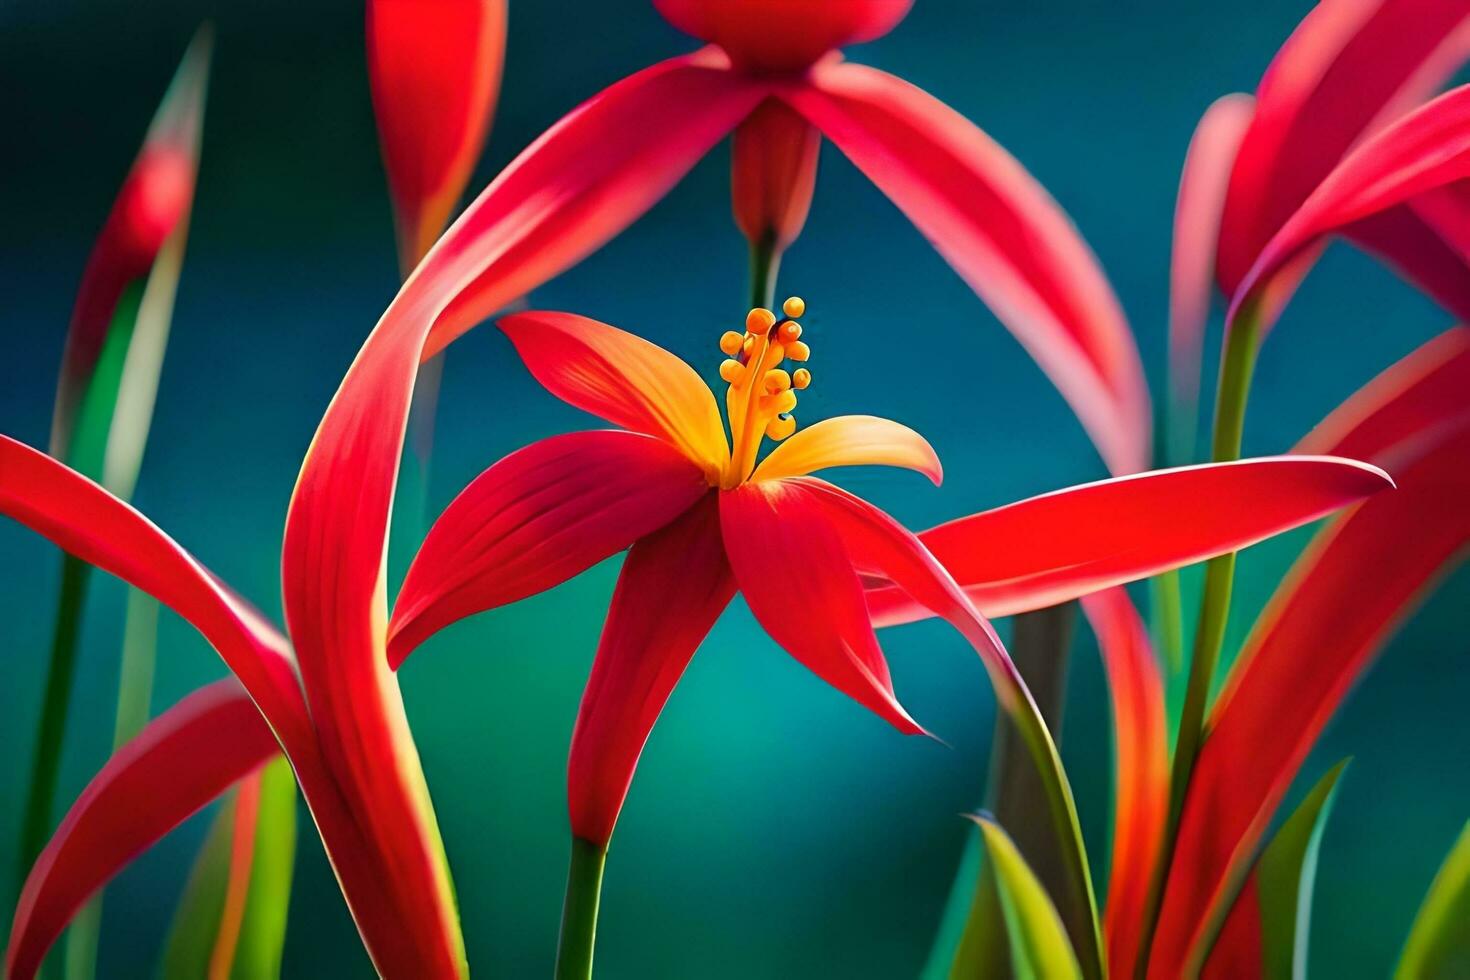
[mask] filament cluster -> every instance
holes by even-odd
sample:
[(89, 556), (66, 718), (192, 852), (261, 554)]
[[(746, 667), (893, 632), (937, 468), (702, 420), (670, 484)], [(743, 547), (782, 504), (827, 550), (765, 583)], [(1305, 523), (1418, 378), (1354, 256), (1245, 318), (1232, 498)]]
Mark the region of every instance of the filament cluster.
[(788, 298), (782, 306), (783, 318), (764, 308), (751, 309), (746, 318), (744, 332), (726, 331), (720, 339), (720, 348), (728, 357), (720, 366), (720, 376), (729, 386), (726, 398), (732, 441), (731, 464), (721, 483), (728, 489), (750, 477), (762, 437), (782, 441), (795, 431), (796, 421), (792, 413), (797, 403), (796, 392), (809, 386), (812, 374), (804, 366), (788, 372), (782, 365), (785, 361), (806, 362), (810, 356), (810, 347), (800, 339), (803, 330), (796, 318), (805, 314), (805, 302), (798, 297)]

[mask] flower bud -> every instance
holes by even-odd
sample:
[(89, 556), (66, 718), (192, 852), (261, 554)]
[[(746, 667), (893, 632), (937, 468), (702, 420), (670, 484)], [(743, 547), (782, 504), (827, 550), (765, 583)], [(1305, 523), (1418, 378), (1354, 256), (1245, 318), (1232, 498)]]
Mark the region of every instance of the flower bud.
[(778, 255), (797, 238), (807, 218), (814, 186), (820, 139), (819, 133), (797, 112), (778, 100), (770, 99), (760, 105), (738, 128), (734, 134), (732, 168), (732, 201), (736, 223), (753, 245), (769, 244)]

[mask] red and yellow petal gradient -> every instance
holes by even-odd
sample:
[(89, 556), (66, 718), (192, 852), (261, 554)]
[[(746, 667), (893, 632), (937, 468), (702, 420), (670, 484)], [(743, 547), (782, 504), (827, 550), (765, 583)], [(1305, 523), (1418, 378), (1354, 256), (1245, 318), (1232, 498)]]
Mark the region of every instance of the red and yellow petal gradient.
[(665, 439), (714, 479), (728, 465), (729, 451), (719, 410), (710, 388), (688, 364), (662, 348), (631, 333), (588, 318), (569, 313), (533, 312), (505, 316), (499, 323), (532, 375), (553, 395), (620, 427)]
[(641, 750), (661, 710), (693, 654), (734, 594), (735, 582), (725, 555), (715, 494), (710, 490), (703, 499), (671, 524), (637, 541), (623, 564), (573, 732), (568, 767), (568, 801), (573, 834), (602, 848), (606, 847), (632, 779)]
[(443, 230), (465, 188), (484, 144), (499, 91), (505, 46), (507, 7), (505, 0), (368, 0), (366, 18), (367, 62), (372, 98), (398, 228), (400, 261), (406, 276)]
[(1109, 689), (1113, 716), (1115, 762), (1112, 852), (1103, 927), (1111, 976), (1127, 977), (1138, 955), (1144, 911), (1168, 808), (1168, 737), (1163, 678), (1144, 623), (1123, 588), (1115, 588), (1081, 597), (1082, 608), (1097, 638)]
[(500, 460), (471, 482), (436, 520), (409, 569), (397, 599), (389, 627), (388, 658), (395, 669), (423, 639), (459, 619), (542, 592), (574, 576), (670, 523), (710, 489), (702, 471), (680, 452), (660, 439), (639, 433), (608, 430), (576, 433), (541, 440)]
[(927, 441), (911, 428), (890, 420), (873, 416), (840, 416), (820, 421), (797, 431), (779, 444), (756, 468), (751, 477), (751, 481), (774, 480), (807, 475), (825, 468), (861, 465), (878, 465), (905, 468), (924, 474), (938, 487), (943, 479), (942, 467), (936, 453)]
[(383, 566), (392, 496), (417, 364), (432, 351), (430, 332), (437, 330), (441, 345), (508, 300), (570, 264), (640, 215), (761, 97), (694, 58), (682, 58), (654, 67), (609, 89), (566, 118), (503, 172), (419, 266), (369, 338), (325, 415), (306, 459), (288, 513), (282, 562), (284, 603), (305, 690), (324, 755), (373, 852), (383, 856), (381, 891), (398, 905), (397, 945), (375, 960), (382, 971), (455, 976), (465, 970), (457, 913), (432, 807), (386, 652), (388, 620)]

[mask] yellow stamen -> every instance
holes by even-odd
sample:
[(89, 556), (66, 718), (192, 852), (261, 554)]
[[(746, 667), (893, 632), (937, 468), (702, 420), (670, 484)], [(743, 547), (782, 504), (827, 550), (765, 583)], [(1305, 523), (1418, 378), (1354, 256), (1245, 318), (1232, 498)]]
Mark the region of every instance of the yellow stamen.
[[(805, 361), (811, 354), (807, 344), (799, 340), (803, 328), (792, 319), (778, 319), (772, 311), (757, 307), (747, 314), (745, 334), (728, 331), (720, 339), (720, 349), (731, 357), (720, 365), (720, 376), (729, 386), (726, 399), (732, 438), (731, 460), (719, 483), (727, 490), (747, 480), (753, 471), (762, 438), (784, 440), (796, 430), (796, 421), (790, 415), (797, 403), (796, 390), (808, 387), (812, 375), (804, 367), (793, 374), (780, 366), (787, 359)], [(805, 303), (794, 297), (782, 305), (788, 318), (805, 314)]]

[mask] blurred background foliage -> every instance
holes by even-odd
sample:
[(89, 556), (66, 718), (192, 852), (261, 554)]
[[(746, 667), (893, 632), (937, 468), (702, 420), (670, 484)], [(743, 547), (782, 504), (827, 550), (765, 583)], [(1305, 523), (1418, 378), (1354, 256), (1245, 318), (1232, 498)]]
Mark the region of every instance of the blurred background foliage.
[[(281, 523), (300, 460), (329, 396), (397, 284), (392, 226), (367, 92), (360, 3), (269, 0), (4, 0), (0, 5), (0, 75), (8, 132), (0, 173), (0, 431), (44, 446), (65, 327), (84, 259), (178, 57), (201, 18), (215, 20), (217, 43), (196, 205), (174, 327), (136, 505), (274, 616)], [(900, 737), (778, 653), (738, 601), (696, 658), (651, 739), (613, 844), (599, 938), (600, 977), (678, 977), (692, 949), (723, 976), (912, 976), (924, 959), (969, 823), (957, 817), (979, 800), (994, 710), (980, 665), (955, 634), (929, 623), (885, 635), (899, 693), (916, 717), (949, 744)], [(908, 77), (969, 115), (1027, 165), (1072, 215), (1102, 260), (1133, 322), (1156, 392), (1161, 390), (1170, 220), (1179, 169), (1197, 115), (1217, 94), (1249, 88), (1308, 4), (1250, 0), (1230, 5), (1048, 0), (1023, 6), (924, 0), (892, 35), (851, 55)], [(852, 410), (898, 417), (928, 435), (944, 460), (948, 480), (937, 492), (912, 474), (855, 471), (843, 481), (915, 527), (1105, 474), (1079, 426), (1032, 362), (896, 211), (830, 147), (824, 147), (811, 222), (785, 262), (779, 292), (804, 295), (816, 383), (803, 400), (803, 422)], [(615, 573), (615, 560), (547, 595), (461, 624), (431, 641), (403, 670), (403, 687), (455, 874), (471, 964), (484, 975), (545, 976), (553, 956), (566, 858), (564, 762), (573, 717)], [(1470, 810), (1470, 732), (1463, 711), (1470, 680), (1470, 574), (1461, 569), (1399, 634), (1328, 729), (1287, 806), (1342, 755), (1356, 756), (1323, 841), (1312, 958), (1323, 976), (1382, 976), (1393, 961), (1423, 892)], [(743, 316), (745, 246), (728, 215), (728, 153), (718, 151), (626, 236), (533, 296), (532, 306), (577, 311), (644, 333), (716, 377), (718, 336)], [(1281, 452), (1367, 378), (1447, 325), (1447, 316), (1371, 261), (1339, 245), (1311, 277), (1264, 350), (1247, 426), (1246, 453)], [(566, 109), (626, 72), (691, 46), (643, 4), (513, 4), (503, 97), (475, 190)], [(446, 370), (429, 498), (436, 512), (482, 467), (529, 440), (590, 423), (536, 387), (495, 330), (483, 327), (452, 347)], [(0, 841), (16, 839), (60, 561), (50, 545), (6, 522), (0, 529), (0, 615), (8, 674), (0, 690)], [(196, 818), (124, 873), (110, 891), (99, 964), (106, 977), (150, 974), (207, 818)], [(105, 578), (91, 592), (60, 798), (72, 799), (108, 752), (125, 589)], [(288, 977), (365, 975), (370, 971), (320, 849), (308, 835), (300, 851), (284, 967)], [(1062, 747), (1095, 863), (1106, 861), (1109, 708), (1090, 635), (1078, 637)], [(187, 625), (164, 617), (154, 707), (158, 710), (224, 669)], [(1229, 648), (1235, 647), (1307, 532), (1252, 549), (1242, 560)]]

